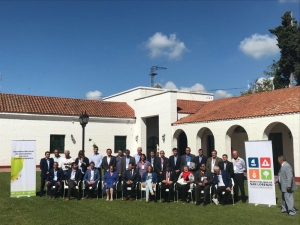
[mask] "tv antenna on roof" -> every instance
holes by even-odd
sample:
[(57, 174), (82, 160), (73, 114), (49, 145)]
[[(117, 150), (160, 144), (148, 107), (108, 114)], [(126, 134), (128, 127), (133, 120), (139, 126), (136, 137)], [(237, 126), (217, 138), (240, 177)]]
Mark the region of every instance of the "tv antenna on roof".
[(154, 76), (155, 76), (158, 74), (153, 71), (166, 69), (168, 68), (157, 66), (152, 66), (150, 70), (150, 75), (149, 73), (150, 79), (150, 87), (154, 87)]

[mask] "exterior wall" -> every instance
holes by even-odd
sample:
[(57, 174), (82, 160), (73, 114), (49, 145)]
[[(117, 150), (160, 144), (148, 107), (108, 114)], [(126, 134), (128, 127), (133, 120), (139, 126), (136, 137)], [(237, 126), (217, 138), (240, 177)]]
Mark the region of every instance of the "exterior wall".
[[(82, 149), (82, 128), (78, 121), (78, 117), (48, 116), (41, 117), (34, 115), (6, 115), (0, 114), (0, 152), (1, 150), (0, 166), (10, 166), (11, 152), (11, 140), (36, 140), (36, 163), (39, 164), (40, 158), (44, 157), (44, 152), (50, 150), (50, 134), (54, 134), (65, 135), (65, 150), (70, 150), (72, 157), (76, 158), (79, 150)], [(127, 136), (127, 148), (131, 149), (134, 143), (133, 128), (135, 121), (134, 119), (119, 119), (91, 118), (85, 129), (85, 150), (87, 158), (93, 151), (93, 142), (97, 144), (99, 148), (99, 152), (103, 155), (105, 155), (106, 149), (109, 148), (114, 149), (114, 136), (120, 135), (123, 136)], [(76, 143), (74, 144), (71, 138), (71, 133), (74, 137)], [(89, 143), (89, 139), (94, 140)]]
[[(234, 126), (239, 125), (243, 127), (246, 131), (248, 136), (248, 141), (261, 140), (268, 140), (268, 136), (266, 136), (265, 131), (267, 127), (271, 124), (275, 122), (280, 122), (286, 125), (290, 130), (292, 134), (293, 138), (293, 157), (289, 157), (292, 155), (288, 153), (288, 160), (290, 164), (294, 166), (295, 177), (300, 177), (300, 165), (299, 161), (300, 157), (300, 130), (299, 126), (300, 122), (300, 114), (286, 114), (284, 115), (279, 115), (266, 117), (252, 118), (241, 119), (221, 121), (207, 122), (203, 123), (183, 124), (176, 125), (172, 126), (172, 134), (174, 134), (178, 129), (182, 129), (186, 134), (188, 138), (188, 144), (192, 149), (192, 154), (197, 154), (197, 149), (201, 148), (201, 137), (198, 136), (198, 132), (203, 128), (206, 127), (210, 129), (214, 136), (215, 142), (215, 147), (218, 151), (218, 157), (225, 153), (231, 156), (231, 138), (228, 137), (227, 133), (230, 128)], [(291, 147), (288, 143), (287, 145), (284, 145), (284, 153), (290, 151)], [(287, 138), (286, 135), (289, 135), (283, 130), (280, 131), (283, 132), (283, 139)], [(172, 147), (176, 147), (174, 140), (172, 143)], [(271, 129), (271, 133), (275, 131)], [(235, 150), (241, 151), (239, 148)], [(238, 143), (237, 142), (238, 146), (242, 143)]]
[(208, 93), (204, 93), (190, 92), (178, 91), (177, 94), (177, 99), (183, 100), (187, 100), (202, 101), (212, 101), (213, 99), (213, 94)]

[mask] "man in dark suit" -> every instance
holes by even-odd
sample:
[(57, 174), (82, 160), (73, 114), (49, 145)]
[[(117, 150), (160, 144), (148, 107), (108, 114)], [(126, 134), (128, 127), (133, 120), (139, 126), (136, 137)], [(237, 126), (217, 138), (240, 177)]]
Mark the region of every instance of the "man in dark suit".
[(119, 175), (123, 176), (124, 173), (125, 175), (125, 171), (129, 169), (128, 168), (129, 163), (132, 163), (135, 167), (136, 162), (135, 164), (135, 158), (130, 156), (130, 152), (131, 151), (127, 150), (125, 152), (125, 157), (122, 157), (120, 164), (120, 167), (118, 173), (119, 171)]
[[(222, 170), (222, 172), (218, 166), (215, 166), (214, 169), (214, 184), (217, 184), (217, 188), (215, 191), (215, 192), (221, 201), (222, 205), (225, 205), (227, 199), (231, 192), (232, 184), (231, 178), (229, 174), (226, 170)], [(218, 200), (215, 198), (216, 196), (214, 193), (213, 201), (216, 204), (218, 204)], [(221, 193), (225, 192), (225, 194), (224, 195)]]
[(206, 166), (203, 162), (200, 166), (200, 171), (199, 169), (196, 173), (195, 180), (196, 186), (195, 190), (196, 198), (196, 204), (197, 206), (200, 205), (200, 198), (201, 192), (203, 189), (204, 193), (204, 199), (203, 206), (206, 206), (209, 198), (209, 192), (210, 188), (213, 183), (213, 177), (212, 173), (208, 170), (207, 171)]
[(165, 153), (162, 149), (160, 152), (160, 156), (156, 161), (154, 166), (154, 170), (156, 173), (158, 178), (158, 182), (161, 182), (162, 180), (162, 174), (164, 170), (165, 172), (166, 166), (168, 163), (168, 158), (165, 157)]
[(221, 170), (225, 170), (229, 173), (231, 178), (233, 178), (234, 172), (233, 168), (233, 164), (232, 163), (228, 161), (228, 157), (227, 154), (223, 154), (222, 157), (222, 161), (218, 163), (218, 165), (220, 169)]
[(211, 152), (212, 156), (213, 157), (208, 158), (207, 161), (206, 165), (206, 169), (212, 172), (213, 174), (214, 172), (214, 166), (218, 166), (219, 162), (223, 161), (222, 160), (221, 158), (217, 157), (217, 152), (218, 151), (214, 150)]
[[(61, 186), (64, 175), (62, 169), (58, 168), (58, 163), (56, 162), (53, 163), (53, 167), (49, 172), (49, 173), (47, 177), (47, 185), (48, 195), (53, 199), (55, 199), (55, 195), (57, 192), (57, 191)], [(55, 188), (53, 190), (51, 189), (54, 185)]]
[(123, 201), (126, 201), (127, 199), (127, 188), (129, 187), (131, 188), (130, 193), (130, 201), (133, 201), (133, 198), (135, 194), (136, 186), (136, 185), (139, 180), (139, 175), (137, 171), (136, 172), (135, 167), (133, 163), (129, 163), (128, 166), (128, 170), (126, 170), (122, 178), (123, 180), (123, 195), (124, 193)]
[(110, 149), (108, 149), (106, 150), (107, 156), (103, 157), (102, 162), (101, 168), (102, 167), (104, 171), (105, 174), (105, 172), (109, 171), (109, 167), (112, 166), (115, 168), (116, 168), (116, 157), (111, 155), (112, 154), (112, 150)]
[[(100, 179), (100, 175), (99, 170), (95, 168), (95, 164), (94, 162), (90, 162), (90, 169), (87, 170), (85, 174), (84, 179), (85, 185), (86, 199), (91, 199), (93, 198), (93, 194), (96, 188), (97, 188), (98, 182)], [(91, 190), (90, 188), (91, 186)]]
[(153, 150), (151, 150), (150, 153), (150, 157), (148, 161), (149, 161), (154, 170), (155, 170), (155, 167), (156, 163), (159, 159), (160, 158), (156, 156), (156, 152)]
[(207, 156), (204, 156), (203, 154), (203, 150), (201, 149), (199, 149), (198, 152), (199, 155), (196, 157), (197, 161), (197, 170), (201, 170), (200, 169), (201, 164), (206, 164), (207, 160)]
[(41, 178), (40, 195), (41, 198), (43, 195), (43, 191), (45, 186), (45, 182), (50, 171), (53, 167), (54, 160), (52, 159), (54, 158), (50, 158), (50, 153), (51, 152), (47, 151), (45, 153), (45, 158), (42, 158), (40, 161), (40, 165), (41, 175), (40, 173)]
[[(68, 170), (67, 174), (65, 178), (66, 181), (66, 185), (68, 185), (68, 194), (66, 200), (67, 201), (71, 200), (70, 199), (70, 196), (73, 189), (75, 189), (78, 185), (81, 179), (81, 170), (78, 169), (78, 166), (76, 162), (73, 162), (72, 164), (72, 168)], [(80, 197), (80, 196), (78, 193), (78, 201)]]
[(196, 170), (197, 162), (196, 156), (192, 154), (191, 155), (191, 151), (190, 147), (186, 147), (186, 154), (182, 156), (181, 157), (181, 171), (183, 171), (183, 167), (186, 166), (188, 167), (189, 171), (193, 172), (193, 174)]
[(180, 170), (181, 158), (182, 157), (178, 156), (178, 150), (177, 148), (173, 148), (173, 154), (171, 157), (170, 155), (169, 162), (171, 168), (171, 172), (172, 171), (174, 172), (175, 180), (177, 181), (180, 174)]
[[(163, 194), (164, 198), (164, 202), (170, 203), (170, 195), (171, 197), (174, 193), (173, 194), (174, 186), (175, 181), (176, 183), (175, 172), (172, 171), (170, 166), (168, 163), (165, 168), (167, 169), (163, 171), (162, 175), (161, 190)], [(166, 189), (170, 189), (169, 190), (167, 193)]]

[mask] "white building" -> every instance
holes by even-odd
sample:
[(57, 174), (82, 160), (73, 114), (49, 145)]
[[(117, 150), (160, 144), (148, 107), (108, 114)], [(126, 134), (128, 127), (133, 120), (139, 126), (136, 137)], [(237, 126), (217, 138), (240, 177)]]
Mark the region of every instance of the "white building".
[[(75, 158), (82, 145), (82, 130), (77, 118), (85, 110), (90, 116), (90, 120), (86, 127), (85, 149), (88, 157), (92, 152), (93, 143), (97, 144), (100, 152), (104, 155), (107, 148), (111, 148), (116, 151), (120, 148), (124, 150), (129, 148), (134, 155), (137, 147), (141, 146), (144, 152), (149, 154), (149, 150), (156, 149), (157, 143), (160, 149), (165, 150), (167, 156), (171, 154), (173, 147), (179, 147), (180, 154), (184, 154), (185, 146), (190, 146), (195, 155), (200, 147), (208, 157), (213, 149), (217, 149), (219, 157), (226, 152), (230, 157), (232, 148), (238, 150), (241, 157), (245, 158), (244, 140), (272, 140), (274, 158), (283, 153), (293, 167), (298, 181), (300, 175), (299, 160), (300, 138), (300, 87), (296, 87), (243, 96), (211, 101), (214, 95), (207, 93), (200, 93), (143, 87), (138, 87), (108, 97), (101, 101), (6, 94), (0, 94), (0, 147), (2, 155), (0, 159), (0, 167), (6, 167), (10, 165), (10, 140), (37, 140), (37, 164), (44, 155), (44, 151), (53, 151), (56, 147), (62, 152), (67, 149), (71, 151), (71, 155)], [(280, 167), (275, 166), (275, 174)]]

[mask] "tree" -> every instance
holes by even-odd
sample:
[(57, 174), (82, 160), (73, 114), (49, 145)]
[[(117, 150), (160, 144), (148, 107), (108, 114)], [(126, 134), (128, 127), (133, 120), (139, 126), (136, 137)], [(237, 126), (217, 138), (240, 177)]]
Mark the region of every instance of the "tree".
[(257, 78), (254, 83), (250, 83), (249, 86), (248, 90), (241, 92), (241, 95), (251, 94), (263, 92), (272, 90), (274, 89), (273, 80), (272, 78), (267, 79), (265, 78)]
[(291, 73), (293, 73), (295, 81), (296, 81), (296, 85), (300, 85), (300, 27), (297, 21), (293, 17), (291, 12), (286, 12), (282, 17), (282, 25), (277, 27), (273, 29), (268, 30), (277, 37), (278, 44), (277, 44), (280, 49), (280, 59), (277, 61), (273, 60), (273, 63), (268, 67), (269, 71), (263, 71), (266, 75), (274, 77), (274, 83), (275, 89), (285, 88), (289, 86)]

